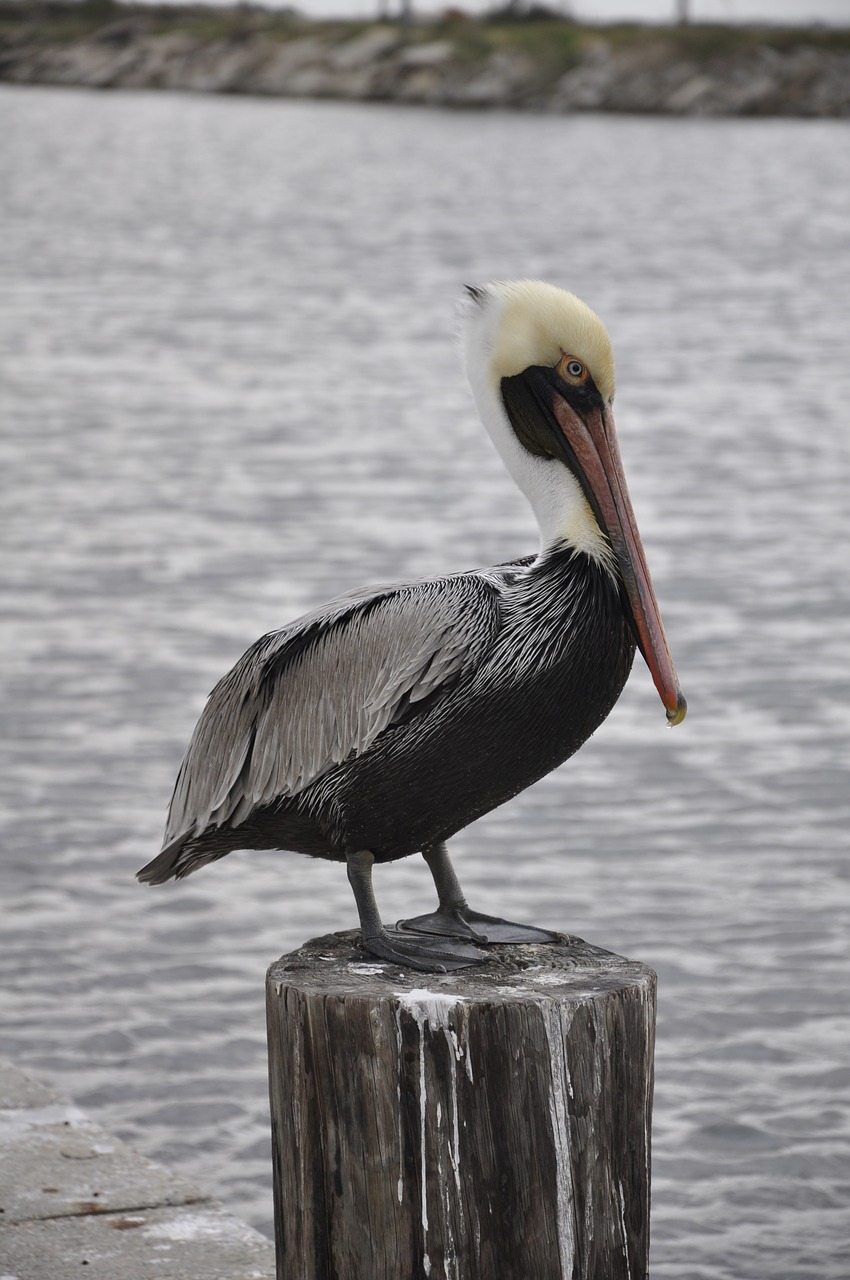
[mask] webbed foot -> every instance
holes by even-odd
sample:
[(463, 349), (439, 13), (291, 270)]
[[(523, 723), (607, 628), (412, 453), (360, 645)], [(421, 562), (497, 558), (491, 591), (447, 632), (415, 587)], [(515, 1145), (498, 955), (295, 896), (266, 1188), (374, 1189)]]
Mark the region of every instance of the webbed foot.
[(559, 941), (559, 934), (536, 926), (513, 922), (473, 911), (467, 908), (463, 913), (467, 922), (481, 933), (487, 943), (550, 943)]
[(361, 940), (366, 950), (380, 959), (425, 972), (449, 972), (485, 962), (489, 958), (485, 952), (467, 942), (459, 941), (454, 938), (429, 935), (427, 941), (416, 939), (415, 933), (404, 934), (397, 930), (383, 928), (378, 932), (367, 937), (361, 932)]
[(477, 943), (544, 943), (558, 941), (558, 934), (533, 926), (516, 923), (474, 911), (465, 907), (441, 908), (432, 913), (398, 922), (397, 931), (417, 934), (455, 938)]
[(442, 907), (433, 912), (397, 922), (397, 930), (403, 932), (461, 939), (474, 943), (485, 943), (490, 940), (484, 933), (476, 931), (468, 917), (473, 914), (467, 909)]

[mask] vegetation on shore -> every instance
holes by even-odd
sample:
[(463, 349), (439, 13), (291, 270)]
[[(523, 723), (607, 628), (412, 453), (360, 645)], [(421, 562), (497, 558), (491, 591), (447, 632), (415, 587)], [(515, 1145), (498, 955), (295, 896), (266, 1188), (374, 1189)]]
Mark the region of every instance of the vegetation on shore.
[(124, 3), (114, 0), (0, 0), (0, 78), (21, 83), (85, 84), (94, 87), (164, 87), (206, 91), (380, 99), (457, 106), (508, 106), (558, 110), (637, 110), (705, 114), (850, 115), (850, 42), (850, 30), (693, 24), (666, 26), (579, 23), (539, 6), (520, 13), (508, 7), (476, 18), (456, 9), (404, 23), (398, 19), (312, 20), (291, 9)]
[[(710, 24), (653, 25), (637, 23), (591, 24), (574, 21), (540, 5), (521, 12), (499, 7), (479, 17), (449, 6), (441, 16), (417, 18), (403, 28), (409, 42), (451, 41), (460, 57), (482, 58), (493, 52), (519, 51), (540, 59), (552, 59), (565, 68), (575, 64), (586, 50), (601, 38), (617, 49), (662, 41), (680, 56), (701, 65), (719, 56), (745, 53), (764, 45), (781, 52), (803, 44), (813, 48), (850, 51), (850, 29)], [(0, 5), (0, 39), (30, 34), (48, 43), (85, 39), (114, 23), (131, 20), (151, 34), (186, 33), (202, 41), (236, 41), (260, 35), (282, 42), (314, 33), (342, 42), (394, 19), (324, 20), (307, 18), (294, 8), (273, 9), (247, 3), (228, 7), (176, 4), (137, 4), (111, 0), (1, 0)]]

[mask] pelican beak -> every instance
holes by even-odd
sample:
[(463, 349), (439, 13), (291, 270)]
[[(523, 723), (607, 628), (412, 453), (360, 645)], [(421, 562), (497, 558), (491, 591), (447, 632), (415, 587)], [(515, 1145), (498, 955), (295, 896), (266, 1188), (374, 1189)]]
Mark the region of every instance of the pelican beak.
[(577, 465), (576, 472), (594, 513), (610, 541), (622, 578), (633, 619), (637, 642), (651, 673), (653, 681), (666, 709), (668, 722), (674, 727), (686, 717), (687, 705), (680, 688), (663, 627), (621, 461), (612, 411), (608, 406), (583, 408), (580, 415), (557, 391), (553, 397), (552, 412)]

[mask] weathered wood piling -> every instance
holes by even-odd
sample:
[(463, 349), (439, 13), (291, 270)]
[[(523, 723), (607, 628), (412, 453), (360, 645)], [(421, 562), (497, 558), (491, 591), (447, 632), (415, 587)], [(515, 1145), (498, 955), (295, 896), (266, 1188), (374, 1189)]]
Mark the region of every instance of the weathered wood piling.
[(571, 938), (555, 944), (498, 947), (486, 966), (446, 975), (417, 974), (368, 957), (354, 932), (316, 939), (270, 966), (267, 987), (277, 1264), (278, 1280), (640, 1280), (648, 1275), (650, 1147), (656, 976), (647, 967)]

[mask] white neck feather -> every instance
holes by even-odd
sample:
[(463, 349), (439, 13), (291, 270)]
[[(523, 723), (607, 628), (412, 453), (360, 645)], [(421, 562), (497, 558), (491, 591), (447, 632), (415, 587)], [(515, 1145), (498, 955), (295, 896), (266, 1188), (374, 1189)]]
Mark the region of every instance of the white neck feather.
[(560, 542), (588, 555), (610, 571), (614, 565), (610, 543), (600, 528), (578, 481), (564, 463), (530, 454), (520, 443), (510, 423), (501, 397), (498, 380), (494, 378), (491, 367), (491, 357), (501, 316), (500, 299), (494, 298), (486, 308), (476, 306), (467, 310), (463, 332), (463, 342), (467, 372), (478, 412), (510, 475), (530, 503), (539, 527), (542, 552)]

